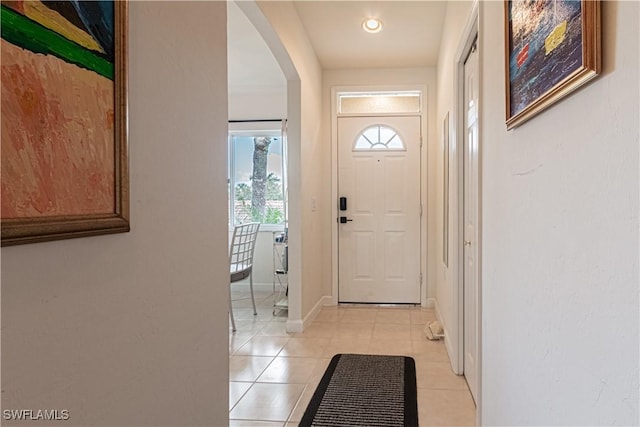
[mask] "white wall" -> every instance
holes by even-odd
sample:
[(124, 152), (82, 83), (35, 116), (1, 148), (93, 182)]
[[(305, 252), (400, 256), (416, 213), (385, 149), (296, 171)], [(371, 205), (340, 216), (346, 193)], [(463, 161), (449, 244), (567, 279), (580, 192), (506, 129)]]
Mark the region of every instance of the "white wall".
[(229, 120), (236, 120), (285, 119), (286, 117), (286, 89), (274, 88), (274, 91), (250, 93), (236, 93), (230, 92), (228, 101), (229, 107)]
[[(330, 221), (326, 212), (331, 212), (325, 190), (328, 180), (327, 166), (331, 152), (321, 139), (321, 86), (322, 70), (292, 2), (259, 1), (258, 6), (286, 52), (273, 53), (280, 62), (279, 56), (286, 56), (295, 70), (282, 69), (288, 80), (287, 114), (289, 121), (289, 219), (289, 265), (290, 269), (289, 308), (289, 328), (300, 329), (303, 321), (323, 298), (323, 283), (329, 280), (330, 262), (330, 248), (323, 244), (323, 235), (330, 233)], [(296, 74), (298, 80), (291, 79), (292, 74)], [(273, 51), (275, 46), (267, 41)]]
[[(457, 355), (454, 350), (457, 340), (457, 323), (456, 273), (459, 266), (456, 253), (458, 210), (458, 200), (455, 192), (459, 185), (457, 164), (456, 160), (459, 155), (454, 129), (456, 120), (454, 87), (455, 83), (456, 55), (472, 11), (473, 1), (456, 1), (448, 3), (439, 55), (437, 78), (438, 93), (436, 126), (438, 142), (435, 146), (435, 155), (431, 157), (435, 165), (435, 201), (436, 233), (431, 237), (436, 245), (436, 258), (434, 272), (436, 284), (436, 308), (445, 332), (445, 341), (454, 367), (457, 362)], [(443, 247), (443, 175), (444, 155), (442, 139), (444, 118), (449, 113), (450, 141), (450, 151), (449, 186), (450, 192), (449, 219), (449, 241), (448, 266), (442, 261)]]
[[(375, 87), (389, 89), (395, 86), (409, 86), (419, 89), (426, 87), (426, 97), (423, 101), (422, 131), (425, 145), (422, 152), (423, 170), (421, 191), (426, 211), (427, 229), (422, 231), (423, 258), (421, 265), (425, 279), (423, 286), (423, 300), (435, 297), (436, 243), (435, 237), (436, 215), (435, 204), (436, 182), (433, 173), (436, 167), (436, 153), (438, 141), (435, 124), (437, 91), (436, 82), (436, 68), (409, 68), (325, 70), (323, 78), (323, 105), (324, 129), (323, 137), (324, 143), (330, 146), (332, 141), (331, 106), (334, 101), (331, 97), (331, 90), (335, 87), (364, 87), (370, 89)], [(330, 202), (330, 209), (336, 203), (329, 184), (326, 189)], [(325, 295), (332, 295), (332, 282), (328, 279), (324, 286)], [(327, 233), (324, 245), (331, 245), (331, 235)], [(336, 230), (335, 219), (331, 223), (332, 231)], [(331, 211), (326, 215), (332, 217)], [(338, 269), (336, 264), (333, 268)]]
[(254, 266), (252, 271), (254, 283), (273, 283), (273, 274), (274, 270), (273, 265), (273, 235), (271, 231), (263, 231), (258, 234), (254, 256)]
[(486, 425), (638, 425), (639, 307), (638, 233), (639, 213), (639, 6), (637, 2), (603, 2), (603, 73), (598, 79), (515, 130), (507, 132), (504, 122), (503, 3), (483, 2), (480, 9), (482, 96), (481, 108), (483, 204), (482, 284), (483, 290), (482, 423)]
[(226, 16), (224, 2), (130, 2), (130, 125), (131, 233), (2, 248), (2, 409), (69, 409), (71, 420), (63, 425), (85, 426), (148, 425), (227, 425), (228, 411), (227, 222), (226, 198), (226, 132), (227, 110), (226, 79)]

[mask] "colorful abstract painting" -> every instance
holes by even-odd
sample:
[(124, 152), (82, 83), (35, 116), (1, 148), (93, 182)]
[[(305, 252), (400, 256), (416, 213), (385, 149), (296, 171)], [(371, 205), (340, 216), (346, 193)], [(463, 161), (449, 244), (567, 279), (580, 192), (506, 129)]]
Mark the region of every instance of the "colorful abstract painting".
[[(117, 63), (116, 28), (116, 4), (112, 1), (1, 1), (1, 107), (2, 111), (1, 172), (1, 215), (3, 224), (3, 245), (6, 237), (4, 229), (26, 219), (25, 225), (45, 224), (57, 221), (67, 224), (75, 219), (86, 222), (87, 218), (108, 220), (113, 218), (122, 219), (121, 172), (127, 165), (121, 165), (123, 143), (121, 139), (118, 105), (122, 105), (121, 93), (116, 84)], [(98, 234), (102, 223), (84, 230), (85, 234)], [(72, 226), (70, 231), (82, 231)]]
[[(506, 2), (507, 84), (507, 120), (522, 117), (530, 113), (536, 113), (546, 106), (539, 103), (552, 99), (564, 84), (575, 84), (574, 77), (584, 78), (585, 70), (591, 79), (599, 70), (599, 2), (575, 0), (514, 0)], [(597, 39), (597, 62), (593, 50)]]

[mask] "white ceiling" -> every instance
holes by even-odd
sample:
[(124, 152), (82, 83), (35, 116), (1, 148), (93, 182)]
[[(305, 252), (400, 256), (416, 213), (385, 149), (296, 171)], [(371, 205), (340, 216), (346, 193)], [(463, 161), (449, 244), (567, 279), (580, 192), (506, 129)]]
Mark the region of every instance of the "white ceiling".
[[(352, 68), (405, 67), (436, 66), (447, 2), (439, 1), (295, 1), (295, 6), (322, 65), (326, 69)], [(383, 30), (376, 34), (369, 34), (362, 29), (362, 20), (370, 17), (379, 18), (383, 24)]]
[[(320, 62), (325, 69), (357, 68), (372, 68), (427, 67), (436, 65), (446, 9), (446, 1), (319, 1), (296, 0), (294, 4)], [(235, 3), (228, 1), (228, 41), (229, 93), (267, 92), (274, 90), (284, 90), (286, 82), (278, 65), (262, 38)], [(365, 33), (361, 26), (363, 19), (375, 16), (383, 21), (383, 30), (376, 34)]]

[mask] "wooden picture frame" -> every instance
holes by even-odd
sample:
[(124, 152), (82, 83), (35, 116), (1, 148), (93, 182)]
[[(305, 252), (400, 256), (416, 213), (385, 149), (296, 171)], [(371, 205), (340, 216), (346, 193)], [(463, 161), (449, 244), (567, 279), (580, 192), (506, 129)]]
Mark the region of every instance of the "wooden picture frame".
[[(58, 2), (8, 2), (2, 1), (2, 186), (1, 245), (5, 246), (129, 231), (129, 192), (127, 122), (127, 51), (128, 1)], [(31, 77), (28, 81), (19, 79), (23, 76)]]
[(448, 268), (449, 239), (449, 168), (450, 159), (449, 136), (449, 113), (447, 112), (443, 122), (443, 200), (443, 263)]
[(504, 2), (505, 36), (506, 128), (511, 129), (523, 123), (593, 79), (601, 72), (601, 0), (558, 0), (542, 1), (508, 0)]

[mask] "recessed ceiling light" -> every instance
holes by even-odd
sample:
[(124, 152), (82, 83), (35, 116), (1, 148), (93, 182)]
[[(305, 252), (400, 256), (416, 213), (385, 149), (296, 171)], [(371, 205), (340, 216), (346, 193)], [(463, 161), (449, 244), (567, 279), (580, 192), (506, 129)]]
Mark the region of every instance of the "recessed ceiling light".
[(367, 18), (362, 22), (362, 26), (364, 30), (370, 33), (376, 33), (381, 31), (382, 29), (382, 23), (379, 19), (375, 18)]

